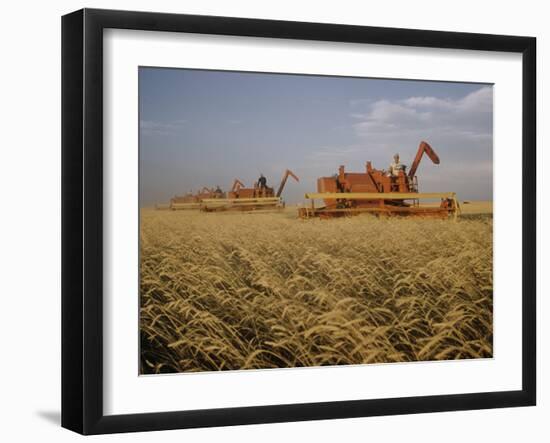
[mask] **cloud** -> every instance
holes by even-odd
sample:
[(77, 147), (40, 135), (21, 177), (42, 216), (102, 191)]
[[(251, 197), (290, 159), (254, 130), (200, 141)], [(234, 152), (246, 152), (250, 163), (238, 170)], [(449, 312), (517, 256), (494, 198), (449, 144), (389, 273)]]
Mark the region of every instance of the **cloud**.
[(403, 138), (407, 136), (444, 136), (448, 138), (456, 137), (467, 140), (479, 140), (492, 138), (492, 87), (483, 87), (459, 99), (440, 98), (428, 96), (415, 96), (393, 101), (389, 100), (380, 100), (372, 103), (364, 114), (355, 112), (350, 116), (356, 120), (353, 126), (358, 136), (370, 139), (388, 139)]
[(420, 96), (418, 97), (411, 97), (404, 100), (403, 99), (403, 103), (408, 106), (413, 107), (421, 108), (423, 107), (439, 109), (448, 109), (452, 108), (455, 104), (450, 100), (427, 96)]
[(149, 136), (156, 135), (170, 135), (175, 134), (186, 124), (186, 120), (176, 120), (168, 122), (160, 122), (148, 120), (140, 120), (140, 131), (141, 135)]
[(308, 159), (311, 166), (330, 172), (336, 172), (338, 165), (344, 164), (351, 171), (363, 171), (365, 160), (373, 160), (373, 166), (382, 169), (387, 168), (394, 153), (399, 152), (404, 163), (410, 165), (421, 140), (428, 141), (441, 158), (441, 164), (436, 167), (426, 159), (422, 162), (418, 174), (422, 190), (427, 191), (453, 190), (470, 198), (490, 199), (492, 195), (493, 103), (492, 87), (483, 87), (460, 98), (443, 98), (431, 96), (410, 96), (402, 99), (370, 101), (353, 100), (350, 104), (351, 111), (349, 115), (355, 136), (354, 143), (340, 146), (326, 146), (311, 154)]
[(381, 153), (387, 157), (392, 151), (403, 150), (410, 156), (422, 139), (428, 141), (437, 151), (441, 150), (449, 160), (453, 161), (467, 157), (470, 161), (484, 160), (492, 160), (492, 106), (493, 98), (492, 87), (483, 87), (463, 97), (454, 99), (429, 96), (411, 96), (406, 98), (393, 100), (379, 100), (371, 103), (361, 113), (355, 109), (350, 115), (356, 136), (364, 148), (370, 152)]

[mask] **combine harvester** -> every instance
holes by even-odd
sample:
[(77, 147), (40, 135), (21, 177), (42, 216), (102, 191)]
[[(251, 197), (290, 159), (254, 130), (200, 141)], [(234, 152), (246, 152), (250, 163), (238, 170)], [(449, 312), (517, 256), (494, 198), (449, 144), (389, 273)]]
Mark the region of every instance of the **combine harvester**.
[(190, 210), (195, 209), (197, 210), (201, 208), (202, 202), (205, 199), (216, 199), (225, 197), (225, 195), (221, 189), (210, 189), (206, 187), (203, 187), (202, 190), (195, 194), (191, 193), (188, 193), (182, 196), (175, 196), (170, 200), (169, 209), (176, 210)]
[[(317, 193), (310, 193), (305, 195), (305, 199), (310, 199), (310, 207), (299, 208), (299, 216), (303, 218), (318, 217), (325, 218), (354, 215), (361, 213), (372, 213), (379, 216), (416, 216), (446, 219), (452, 216), (456, 219), (459, 211), (459, 205), (454, 192), (437, 193), (419, 193), (416, 172), (424, 153), (436, 164), (440, 163), (439, 157), (426, 141), (421, 141), (416, 156), (408, 173), (405, 172), (405, 166), (401, 164), (399, 170), (395, 173), (374, 169), (369, 160), (366, 164), (366, 172), (352, 173), (346, 172), (344, 166), (340, 166), (337, 174), (331, 177), (320, 177), (317, 181)], [(421, 205), (419, 200), (439, 200), (439, 204)], [(315, 207), (315, 200), (324, 200), (324, 207)]]
[(287, 169), (284, 174), (276, 193), (273, 188), (261, 185), (260, 181), (256, 182), (252, 188), (246, 188), (240, 180), (236, 178), (231, 189), (227, 194), (225, 198), (207, 198), (202, 200), (201, 206), (201, 210), (208, 212), (235, 211), (257, 211), (261, 210), (266, 211), (280, 210), (284, 208), (284, 203), (281, 196), (288, 178), (290, 176), (297, 181), (300, 179), (291, 171)]

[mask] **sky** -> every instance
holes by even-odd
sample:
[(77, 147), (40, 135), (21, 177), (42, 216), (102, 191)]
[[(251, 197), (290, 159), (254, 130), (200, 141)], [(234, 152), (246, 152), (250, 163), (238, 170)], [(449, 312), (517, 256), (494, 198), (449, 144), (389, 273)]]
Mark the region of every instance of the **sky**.
[(287, 167), (300, 177), (300, 183), (288, 180), (283, 196), (287, 204), (303, 203), (305, 192), (316, 192), (316, 178), (336, 174), (340, 164), (349, 172), (364, 172), (366, 160), (371, 160), (374, 168), (387, 169), (395, 153), (399, 153), (403, 164), (410, 166), (421, 141), (426, 140), (440, 157), (440, 165), (435, 165), (425, 156), (417, 171), (420, 192), (456, 192), (460, 200), (492, 200), (493, 104), (493, 87), (486, 84), (277, 74), (139, 67), (140, 205), (145, 206), (166, 202), (173, 196), (217, 185), (227, 191), (236, 177), (248, 187), (263, 173), (271, 186), (277, 186)]

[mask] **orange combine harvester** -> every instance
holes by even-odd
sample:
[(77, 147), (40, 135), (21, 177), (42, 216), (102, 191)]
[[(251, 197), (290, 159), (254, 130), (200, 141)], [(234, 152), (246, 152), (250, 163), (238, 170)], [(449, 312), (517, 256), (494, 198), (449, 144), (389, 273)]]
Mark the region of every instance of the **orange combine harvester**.
[[(305, 194), (306, 199), (310, 199), (310, 206), (298, 209), (300, 218), (319, 217), (325, 218), (350, 215), (366, 212), (381, 216), (419, 216), (445, 219), (449, 217), (458, 215), (459, 207), (455, 192), (439, 193), (419, 193), (416, 172), (423, 155), (426, 154), (435, 165), (440, 163), (439, 157), (427, 142), (421, 141), (410, 170), (406, 174), (406, 166), (399, 164), (398, 170), (388, 171), (374, 169), (370, 161), (367, 161), (365, 172), (346, 172), (344, 166), (340, 166), (336, 175), (329, 177), (320, 177), (317, 181), (317, 193)], [(437, 200), (436, 204), (421, 205), (419, 200)], [(315, 207), (315, 200), (323, 200), (324, 207)]]
[(195, 194), (191, 192), (180, 196), (177, 195), (170, 200), (169, 209), (176, 210), (181, 210), (200, 209), (203, 199), (214, 199), (226, 197), (222, 190), (218, 188), (211, 188), (203, 187), (200, 191)]
[(200, 209), (207, 212), (224, 211), (246, 211), (269, 210), (278, 210), (284, 208), (284, 203), (281, 196), (289, 176), (299, 182), (299, 178), (291, 171), (287, 169), (283, 176), (276, 192), (272, 187), (267, 186), (267, 180), (261, 176), (259, 181), (254, 183), (253, 187), (247, 188), (244, 185), (239, 179), (236, 178), (231, 189), (224, 198), (206, 198), (202, 199)]

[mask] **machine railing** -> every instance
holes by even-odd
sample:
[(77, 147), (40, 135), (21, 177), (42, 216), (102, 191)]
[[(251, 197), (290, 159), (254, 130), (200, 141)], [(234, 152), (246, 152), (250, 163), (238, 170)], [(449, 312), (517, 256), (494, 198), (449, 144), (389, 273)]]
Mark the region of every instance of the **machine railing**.
[[(347, 200), (370, 200), (375, 201), (400, 200), (404, 201), (409, 200), (411, 205), (418, 211), (434, 211), (431, 209), (420, 205), (420, 200), (453, 200), (453, 205), (448, 209), (449, 213), (453, 215), (455, 220), (457, 219), (460, 209), (455, 192), (431, 193), (422, 193), (410, 192), (404, 193), (400, 192), (374, 193), (365, 192), (339, 193), (330, 193), (309, 193), (305, 194), (305, 198), (311, 201), (310, 207), (305, 206), (302, 210), (302, 214), (307, 217), (320, 211), (325, 213), (334, 212), (347, 212), (352, 213), (357, 212), (380, 212), (380, 208), (375, 207), (353, 208), (315, 208), (315, 200), (336, 200), (340, 201)], [(406, 207), (392, 207), (390, 212), (399, 213), (406, 213), (410, 210)]]
[(401, 200), (430, 199), (445, 198), (456, 199), (456, 192), (436, 193), (402, 193), (398, 192), (378, 193), (354, 192), (352, 193), (309, 193), (305, 194), (305, 199), (338, 199), (361, 200)]

